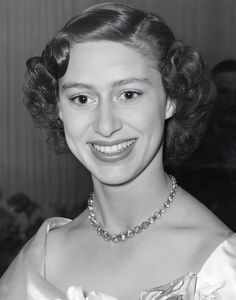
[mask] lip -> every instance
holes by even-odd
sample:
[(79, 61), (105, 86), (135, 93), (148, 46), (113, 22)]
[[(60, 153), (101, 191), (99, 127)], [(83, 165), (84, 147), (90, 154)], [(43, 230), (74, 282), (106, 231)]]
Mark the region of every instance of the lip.
[[(132, 151), (136, 143), (136, 138), (134, 139), (128, 139), (118, 140), (110, 142), (104, 141), (94, 141), (90, 143), (89, 144), (90, 149), (94, 156), (99, 160), (103, 162), (116, 162), (124, 159), (129, 156), (129, 155)], [(118, 153), (105, 153), (97, 151), (92, 145), (93, 144), (97, 144), (101, 146), (110, 146), (118, 144), (129, 141), (131, 140), (135, 140), (135, 142), (123, 151)]]
[(119, 144), (133, 140), (137, 141), (136, 140), (136, 138), (131, 138), (129, 139), (122, 139), (111, 141), (103, 141), (95, 140), (88, 143), (91, 144), (96, 144), (102, 146), (111, 146)]

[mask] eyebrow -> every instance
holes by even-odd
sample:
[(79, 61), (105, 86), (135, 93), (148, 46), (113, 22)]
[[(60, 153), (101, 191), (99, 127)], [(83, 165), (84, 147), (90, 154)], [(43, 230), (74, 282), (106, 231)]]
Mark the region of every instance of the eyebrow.
[(93, 87), (92, 85), (83, 83), (73, 82), (68, 82), (70, 83), (66, 83), (62, 85), (62, 88), (65, 90), (73, 88), (81, 88), (92, 89)]
[[(112, 87), (117, 87), (125, 85), (132, 83), (138, 82), (139, 83), (143, 83), (149, 85), (151, 85), (151, 81), (147, 78), (137, 78), (133, 77), (131, 78), (114, 81), (112, 84)], [(91, 89), (95, 89), (94, 86), (86, 83), (72, 82), (68, 82), (70, 83), (64, 83), (62, 87), (64, 90), (74, 88), (82, 88)]]
[(145, 78), (138, 78), (132, 77), (134, 78), (130, 78), (116, 81), (112, 83), (113, 88), (114, 87), (117, 87), (131, 83), (133, 83), (137, 82), (146, 84), (151, 85), (151, 81), (147, 78), (143, 77)]

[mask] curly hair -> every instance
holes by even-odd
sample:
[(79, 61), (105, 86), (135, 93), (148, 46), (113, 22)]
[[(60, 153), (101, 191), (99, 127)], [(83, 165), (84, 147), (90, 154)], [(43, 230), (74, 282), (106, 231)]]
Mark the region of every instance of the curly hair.
[(162, 76), (163, 84), (167, 97), (175, 101), (176, 109), (175, 115), (165, 123), (164, 160), (169, 162), (174, 160), (175, 162), (184, 159), (195, 150), (204, 131), (207, 123), (210, 100), (212, 95), (212, 88), (211, 81), (206, 79), (204, 64), (198, 51), (180, 41), (176, 40), (173, 33), (160, 17), (154, 14), (145, 12), (119, 4), (106, 3), (91, 7), (70, 20), (54, 37), (46, 46), (41, 56), (30, 58), (27, 62), (26, 82), (24, 87), (25, 97), (24, 102), (32, 116), (36, 126), (46, 128), (48, 132), (48, 144), (58, 153), (65, 152), (69, 150), (65, 140), (65, 135), (62, 122), (58, 116), (57, 106), (58, 94), (58, 79), (64, 75), (68, 66), (70, 54), (70, 49), (74, 43), (82, 43), (88, 41), (108, 40), (121, 43), (138, 51), (149, 58)]

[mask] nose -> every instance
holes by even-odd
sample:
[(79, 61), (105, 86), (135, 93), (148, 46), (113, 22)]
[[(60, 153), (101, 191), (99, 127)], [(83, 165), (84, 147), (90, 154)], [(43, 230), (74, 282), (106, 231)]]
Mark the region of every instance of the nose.
[(105, 137), (110, 137), (114, 133), (122, 128), (122, 123), (117, 111), (114, 107), (113, 103), (110, 103), (110, 101), (100, 101), (100, 102), (97, 108), (96, 114), (96, 118), (94, 124), (94, 128), (95, 132)]

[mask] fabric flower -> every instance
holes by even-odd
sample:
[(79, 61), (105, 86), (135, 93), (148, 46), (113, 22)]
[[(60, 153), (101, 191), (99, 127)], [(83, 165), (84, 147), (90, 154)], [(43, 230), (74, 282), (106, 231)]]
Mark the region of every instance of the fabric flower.
[(218, 300), (219, 298), (217, 296), (217, 290), (218, 290), (224, 287), (224, 283), (218, 283), (220, 284), (208, 285), (210, 284), (205, 284), (199, 287), (199, 288), (196, 292), (194, 300)]
[(85, 297), (82, 289), (80, 285), (79, 287), (72, 286), (67, 290), (67, 296), (69, 300), (83, 300), (87, 299)]
[(118, 300), (118, 299), (109, 295), (102, 293), (98, 292), (94, 292), (94, 291), (89, 293), (88, 296), (85, 297), (84, 293), (81, 287), (82, 286), (71, 286), (67, 291), (67, 298), (70, 300)]
[(197, 275), (191, 273), (178, 279), (166, 285), (165, 285), (151, 289), (146, 290), (141, 293), (140, 300), (221, 300), (217, 296), (217, 290), (221, 289), (224, 285), (224, 283), (217, 284), (213, 285), (205, 284), (196, 289), (197, 281)]

